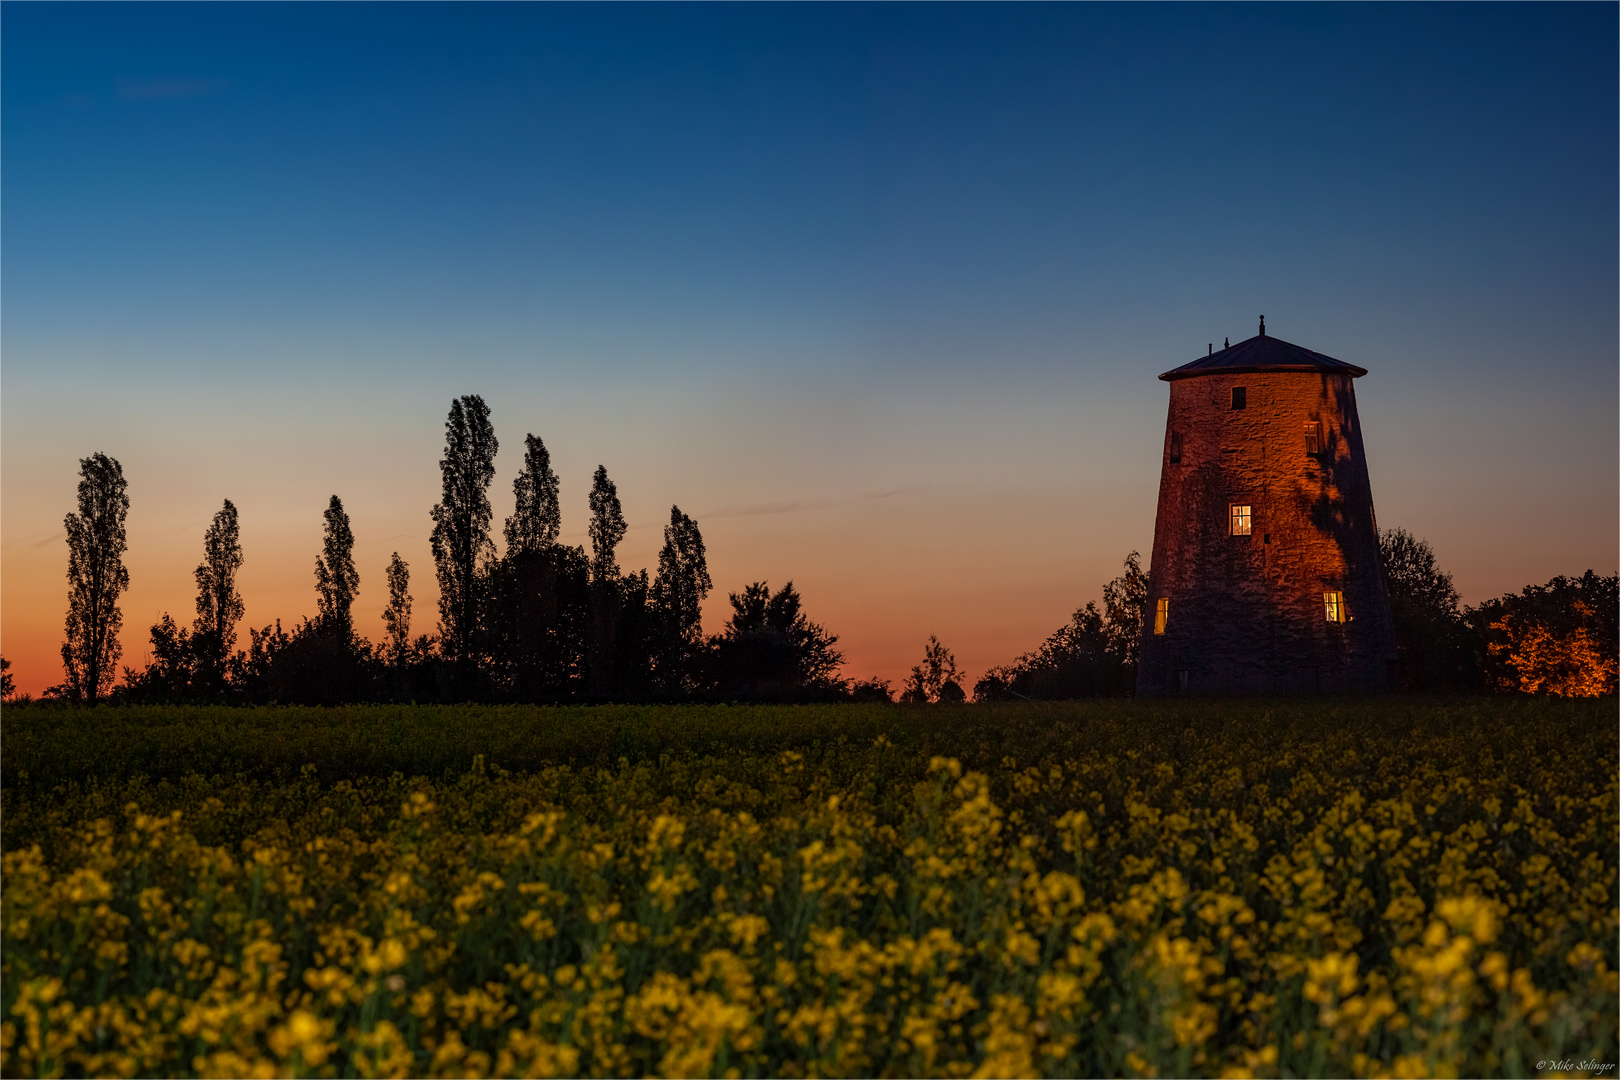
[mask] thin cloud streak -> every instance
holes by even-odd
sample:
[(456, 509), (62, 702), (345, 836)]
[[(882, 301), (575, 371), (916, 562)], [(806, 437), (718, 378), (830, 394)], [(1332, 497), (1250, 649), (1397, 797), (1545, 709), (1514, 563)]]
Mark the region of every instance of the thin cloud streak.
[(800, 500), (788, 502), (776, 502), (740, 507), (726, 507), (700, 515), (699, 520), (718, 518), (771, 515), (832, 508), (838, 506), (882, 500), (909, 495), (925, 493), (933, 489), (926, 485), (914, 485), (882, 491), (865, 493), (839, 499)]

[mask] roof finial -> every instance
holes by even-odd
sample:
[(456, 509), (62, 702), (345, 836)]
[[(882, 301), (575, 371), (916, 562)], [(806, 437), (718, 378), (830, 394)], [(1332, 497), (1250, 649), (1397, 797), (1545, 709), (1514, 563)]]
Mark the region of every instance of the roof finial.
[(1260, 315), (1259, 336), (1265, 336), (1265, 330), (1264, 315)]
[(1224, 338), (1223, 349), (1230, 348), (1230, 344), (1229, 337)]
[(1212, 356), (1213, 352), (1213, 347), (1212, 343), (1209, 343), (1209, 355)]

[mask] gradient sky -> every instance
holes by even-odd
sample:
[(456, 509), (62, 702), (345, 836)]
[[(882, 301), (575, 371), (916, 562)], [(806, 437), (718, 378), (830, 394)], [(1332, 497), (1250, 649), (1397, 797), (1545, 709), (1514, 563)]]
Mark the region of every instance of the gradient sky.
[(0, 11), (4, 229), (0, 335), (0, 636), (22, 691), (57, 683), (66, 589), (62, 516), (72, 509), (79, 459), (99, 449), (122, 461), (131, 499), (123, 663), (141, 664), (149, 626), (163, 610), (190, 621), (203, 529), (226, 496), (241, 510), (247, 626), (311, 615), (324, 506), (335, 491), (354, 518), (361, 631), (378, 638), (389, 552), (412, 564), (416, 632), (433, 630), (436, 592), (427, 540), (448, 403), (457, 394), (483, 394), (502, 444), (492, 499), (504, 520), (526, 431), (545, 438), (561, 476), (565, 535), (582, 544), (590, 473), (605, 464), (632, 523), (620, 564), (652, 567), (672, 502), (699, 520), (717, 587), (704, 624), (718, 630), (730, 591), (752, 580), (796, 581), (811, 616), (840, 636), (850, 676), (902, 677), (932, 632), (953, 648), (970, 678), (1035, 646), (1151, 540), (1167, 389), (1155, 376), (1255, 327), (1370, 369), (1357, 388), (1379, 521), (1428, 538), (1468, 602), (1619, 561), (1616, 5), (358, 5), (7, 4)]

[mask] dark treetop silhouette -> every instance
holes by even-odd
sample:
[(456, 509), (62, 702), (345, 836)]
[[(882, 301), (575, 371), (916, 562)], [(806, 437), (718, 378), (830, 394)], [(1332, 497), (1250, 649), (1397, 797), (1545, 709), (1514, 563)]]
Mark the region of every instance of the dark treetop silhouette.
[(440, 631), (446, 655), (461, 665), (469, 665), (473, 660), (478, 628), (478, 580), (481, 569), (495, 554), (489, 531), (492, 513), (487, 490), (494, 477), (494, 459), (499, 446), (490, 421), (490, 410), (479, 395), (467, 395), (453, 401), (446, 424), (446, 449), (440, 463), (443, 497), (430, 511), (434, 525), (429, 538), (440, 586)]
[(118, 598), (128, 586), (129, 577), (121, 559), (127, 548), (125, 521), (129, 507), (128, 489), (119, 462), (99, 452), (81, 460), (77, 512), (68, 514), (64, 522), (69, 550), (69, 605), (61, 654), (66, 675), (65, 696), (93, 703), (112, 686), (121, 649), (118, 636), (123, 624)]
[[(874, 679), (852, 685), (837, 674), (843, 660), (834, 636), (808, 618), (792, 582), (775, 591), (759, 581), (729, 595), (732, 614), (718, 635), (703, 636), (700, 609), (713, 587), (698, 522), (672, 505), (655, 575), (621, 570), (616, 553), (628, 524), (606, 467), (596, 469), (588, 496), (590, 549), (558, 543), (560, 485), (542, 439), (529, 433), (500, 556), (489, 534), (495, 436), (483, 399), (471, 394), (452, 401), (431, 543), (441, 585), (440, 635), (412, 638), (408, 566), (395, 552), (386, 569), (385, 641), (375, 645), (354, 631), (351, 609), (359, 587), (350, 522), (336, 494), (325, 509), (323, 546), (316, 562), (317, 617), (285, 632), (278, 621), (250, 631), (250, 648), (231, 653), (244, 605), (235, 580), (243, 561), (236, 507), (227, 499), (205, 534), (204, 559), (197, 569), (197, 618), (190, 631), (165, 613), (151, 628), (151, 659), (139, 673), (125, 667), (114, 700), (333, 703), (370, 700), (565, 702), (664, 700), (891, 701), (890, 684)], [(1487, 689), (1560, 694), (1614, 693), (1616, 652), (1616, 577), (1561, 578), (1459, 613), (1455, 591), (1425, 542), (1395, 529), (1378, 535), (1408, 689)], [(107, 695), (117, 657), (118, 597), (129, 581), (122, 564), (128, 498), (118, 462), (98, 453), (82, 461), (78, 514), (68, 515), (70, 606), (63, 658), (69, 681), (50, 695), (88, 702)], [(1120, 576), (1103, 586), (1103, 610), (1089, 602), (1036, 650), (986, 673), (974, 687), (975, 700), (1130, 694), (1137, 683), (1137, 649), (1153, 627), (1147, 578), (1134, 551)], [(961, 680), (949, 649), (932, 637), (902, 696), (915, 703), (961, 701)]]

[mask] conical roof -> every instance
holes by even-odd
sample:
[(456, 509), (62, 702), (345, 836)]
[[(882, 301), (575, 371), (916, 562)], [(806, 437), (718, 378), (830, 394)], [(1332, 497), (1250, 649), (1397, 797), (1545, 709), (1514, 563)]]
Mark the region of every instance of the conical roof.
[(1169, 381), (1209, 374), (1228, 374), (1275, 371), (1284, 372), (1317, 372), (1347, 374), (1354, 378), (1366, 375), (1365, 369), (1265, 334), (1263, 322), (1260, 334), (1161, 374), (1159, 379)]

